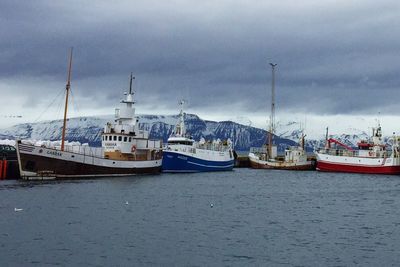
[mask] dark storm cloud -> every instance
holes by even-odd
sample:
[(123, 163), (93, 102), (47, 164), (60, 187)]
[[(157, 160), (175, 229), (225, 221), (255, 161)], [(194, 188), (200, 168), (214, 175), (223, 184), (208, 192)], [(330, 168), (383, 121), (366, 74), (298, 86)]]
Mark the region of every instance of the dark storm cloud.
[[(122, 89), (126, 88), (129, 72), (133, 70), (137, 78), (136, 85), (141, 103), (175, 109), (178, 97), (190, 98), (191, 107), (208, 111), (223, 109), (232, 105), (250, 112), (264, 109), (269, 99), (271, 72), (268, 62), (278, 63), (276, 76), (277, 98), (280, 110), (333, 114), (383, 111), (388, 106), (392, 107), (400, 96), (398, 92), (400, 61), (400, 32), (398, 24), (399, 3), (395, 1), (304, 1), (297, 3), (292, 1), (165, 1), (96, 1), (1, 1), (0, 78), (51, 77), (55, 80), (65, 80), (67, 52), (69, 46), (75, 47), (73, 79), (78, 94), (91, 98), (87, 103), (95, 106), (101, 104), (112, 105)], [(371, 99), (380, 99), (382, 108), (373, 105)], [(49, 90), (43, 83), (43, 92)]]

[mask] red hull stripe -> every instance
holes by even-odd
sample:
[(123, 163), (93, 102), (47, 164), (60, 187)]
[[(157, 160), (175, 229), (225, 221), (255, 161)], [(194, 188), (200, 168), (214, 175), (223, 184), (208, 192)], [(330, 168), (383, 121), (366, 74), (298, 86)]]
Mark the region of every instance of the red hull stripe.
[(341, 164), (325, 162), (323, 161), (318, 161), (317, 164), (317, 170), (321, 171), (334, 172), (343, 172), (358, 173), (381, 174), (400, 174), (400, 166), (380, 166), (374, 165), (376, 166), (359, 165)]

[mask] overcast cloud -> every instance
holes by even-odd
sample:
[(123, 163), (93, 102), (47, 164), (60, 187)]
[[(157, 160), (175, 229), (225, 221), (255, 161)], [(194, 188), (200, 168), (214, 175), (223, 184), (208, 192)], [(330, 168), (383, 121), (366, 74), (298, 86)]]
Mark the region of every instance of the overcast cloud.
[[(0, 4), (0, 69), (1, 115), (21, 115), (31, 121), (39, 117), (46, 120), (59, 114), (55, 111), (39, 116), (65, 85), (68, 48), (74, 46), (73, 77), (72, 84), (77, 110), (71, 109), (74, 115), (90, 115), (111, 113), (122, 92), (127, 88), (129, 75), (132, 70), (136, 78), (135, 87), (139, 113), (177, 113), (177, 102), (182, 97), (189, 101), (189, 111), (206, 118), (221, 119), (243, 116), (256, 119), (268, 116), (270, 96), (271, 72), (268, 62), (278, 63), (276, 75), (277, 103), (277, 115), (281, 114), (340, 115), (399, 115), (400, 53), (400, 2), (396, 1), (231, 1), (81, 1), (13, 1), (3, 0)], [(11, 120), (4, 119), (3, 126)]]

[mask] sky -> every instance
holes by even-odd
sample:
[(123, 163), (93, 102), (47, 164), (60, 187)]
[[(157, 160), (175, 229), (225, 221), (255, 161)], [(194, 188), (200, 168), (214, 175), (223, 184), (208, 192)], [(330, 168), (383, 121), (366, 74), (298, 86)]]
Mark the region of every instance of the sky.
[(71, 85), (72, 99), (69, 109), (70, 116), (87, 116), (112, 114), (124, 91), (128, 90), (130, 72), (135, 75), (134, 88), (138, 114), (177, 114), (179, 99), (187, 99), (186, 111), (211, 120), (232, 120), (263, 128), (267, 127), (271, 97), (271, 62), (276, 63), (276, 120), (305, 120), (308, 126), (322, 131), (327, 126), (339, 128), (337, 120), (365, 130), (375, 124), (378, 116), (390, 131), (398, 129), (400, 69), (400, 1), (345, 0), (261, 1), (257, 0), (181, 1), (130, 0), (114, 1), (57, 1), (47, 0), (27, 1), (1, 0), (0, 7), (0, 128), (19, 123), (62, 118), (63, 96), (66, 82), (68, 53), (70, 46), (74, 48)]

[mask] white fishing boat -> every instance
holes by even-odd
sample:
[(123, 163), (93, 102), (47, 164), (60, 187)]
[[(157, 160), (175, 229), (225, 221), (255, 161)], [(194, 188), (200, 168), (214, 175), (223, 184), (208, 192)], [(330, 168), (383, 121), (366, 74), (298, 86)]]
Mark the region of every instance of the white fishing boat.
[(279, 157), (277, 151), (277, 147), (274, 143), (275, 123), (275, 68), (277, 64), (270, 63), (272, 70), (272, 89), (270, 122), (268, 136), (268, 142), (265, 146), (256, 148), (250, 148), (249, 159), (251, 167), (257, 169), (274, 169), (297, 170), (309, 170), (313, 169), (314, 165), (312, 161), (308, 159), (305, 149), (305, 136), (303, 132), (302, 134), (299, 146), (292, 146), (286, 149), (284, 157)]

